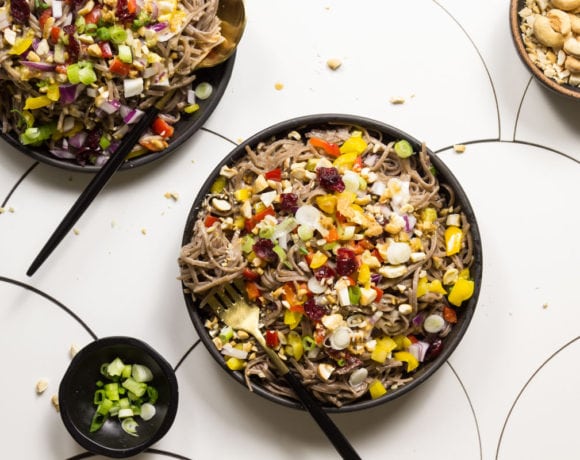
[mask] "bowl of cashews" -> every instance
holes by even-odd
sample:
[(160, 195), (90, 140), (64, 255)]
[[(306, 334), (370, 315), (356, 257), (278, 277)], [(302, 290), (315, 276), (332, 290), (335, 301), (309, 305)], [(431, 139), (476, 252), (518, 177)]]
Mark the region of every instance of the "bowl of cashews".
[(523, 62), (537, 79), (545, 86), (565, 96), (575, 99), (580, 99), (580, 0), (512, 0), (510, 6), (510, 19), (511, 33), (518, 53)]

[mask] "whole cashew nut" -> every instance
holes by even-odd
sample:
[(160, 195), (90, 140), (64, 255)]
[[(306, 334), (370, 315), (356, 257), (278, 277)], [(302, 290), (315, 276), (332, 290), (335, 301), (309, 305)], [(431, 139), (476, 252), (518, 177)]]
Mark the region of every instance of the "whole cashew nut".
[(565, 61), (565, 65), (564, 65), (566, 69), (573, 73), (580, 73), (580, 60), (572, 56), (568, 56)]
[(577, 57), (580, 57), (580, 37), (570, 37), (564, 42), (563, 49), (568, 55), (573, 55)]
[(552, 28), (551, 22), (549, 18), (543, 15), (537, 14), (533, 24), (533, 31), (535, 36), (539, 42), (548, 47), (557, 48), (562, 48), (564, 41), (564, 36)]
[(547, 17), (549, 18), (552, 29), (564, 36), (567, 36), (571, 31), (571, 15), (561, 10), (556, 9), (552, 9), (547, 13)]
[(580, 8), (580, 0), (552, 0), (552, 3), (554, 7), (565, 11), (571, 11)]
[(574, 14), (569, 14), (572, 32), (576, 34), (580, 34), (580, 17)]

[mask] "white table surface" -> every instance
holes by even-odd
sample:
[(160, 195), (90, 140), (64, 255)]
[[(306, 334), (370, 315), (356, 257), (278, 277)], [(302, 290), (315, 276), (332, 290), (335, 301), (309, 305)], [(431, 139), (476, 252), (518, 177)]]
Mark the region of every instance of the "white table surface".
[[(180, 390), (178, 415), (170, 432), (139, 459), (329, 459), (339, 457), (306, 412), (281, 407), (251, 393), (224, 374), (202, 345), (194, 346), (198, 339), (185, 307), (178, 277), (177, 259), (185, 218), (206, 175), (240, 141), (272, 124), (295, 116), (329, 112), (359, 114), (396, 126), (428, 144), (458, 176), (475, 210), (483, 239), (484, 271), (479, 305), (465, 337), (446, 364), (424, 385), (396, 401), (368, 411), (331, 415), (364, 459), (578, 459), (580, 400), (579, 213), (580, 181), (580, 105), (541, 88), (517, 57), (509, 33), (508, 0), (356, 0), (246, 0), (248, 22), (226, 93), (203, 128), (168, 158), (115, 176), (66, 238), (32, 278), (25, 276), (29, 264), (91, 177), (39, 164), (0, 140), (0, 256), (0, 348), (2, 352), (0, 458), (13, 459), (70, 459), (85, 452), (69, 435), (50, 401), (68, 364), (71, 343), (81, 347), (97, 336), (130, 335), (150, 343), (176, 367)], [(34, 387), (40, 377), (49, 380), (49, 389), (38, 397)], [(334, 72), (325, 65), (329, 58), (339, 58), (343, 65)], [(451, 146), (461, 143), (468, 147), (461, 155)], [(165, 198), (166, 191), (180, 194), (177, 201)], [(404, 104), (391, 104), (393, 97), (405, 98)]]

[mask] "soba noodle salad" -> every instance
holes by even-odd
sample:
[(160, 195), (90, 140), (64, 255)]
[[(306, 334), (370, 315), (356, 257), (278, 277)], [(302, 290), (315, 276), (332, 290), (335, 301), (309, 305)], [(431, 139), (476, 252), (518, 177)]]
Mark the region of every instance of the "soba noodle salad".
[(207, 296), (231, 282), (243, 287), (246, 298), (260, 307), (261, 329), (269, 346), (277, 351), (314, 395), (324, 403), (340, 407), (360, 399), (377, 398), (411, 381), (416, 372), (445, 348), (445, 339), (460, 317), (463, 303), (474, 294), (475, 284), (469, 271), (474, 262), (473, 243), (469, 222), (449, 186), (440, 182), (424, 145), (416, 152), (405, 138), (386, 143), (359, 127), (338, 125), (331, 128), (312, 129), (303, 134), (293, 131), (286, 136), (246, 148), (246, 155), (234, 164), (224, 166), (199, 210), (190, 241), (180, 252), (181, 279), (206, 319), (205, 326), (229, 369), (243, 372), (249, 386), (252, 379), (272, 393), (293, 398), (292, 392), (277, 374), (253, 338), (222, 323), (207, 304)]
[(45, 147), (52, 155), (81, 164), (103, 164), (116, 149), (120, 140), (131, 127), (157, 99), (171, 89), (176, 89), (176, 93), (145, 135), (141, 139), (132, 156), (165, 149), (174, 131), (174, 125), (184, 113), (192, 113), (199, 108), (192, 85), (195, 67), (213, 48), (222, 42), (219, 19), (216, 15), (218, 0), (0, 0), (0, 80), (2, 87), (0, 98), (0, 115), (4, 134), (15, 130), (22, 145)]

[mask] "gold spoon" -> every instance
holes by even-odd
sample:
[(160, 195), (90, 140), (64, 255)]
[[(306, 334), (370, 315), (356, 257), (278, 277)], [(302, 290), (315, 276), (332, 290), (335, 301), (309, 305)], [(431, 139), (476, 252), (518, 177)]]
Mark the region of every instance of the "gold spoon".
[(246, 19), (244, 4), (244, 0), (219, 0), (217, 15), (221, 21), (221, 34), (224, 38), (221, 44), (211, 50), (205, 58), (198, 64), (197, 69), (217, 66), (226, 60), (232, 55), (241, 39), (245, 29)]

